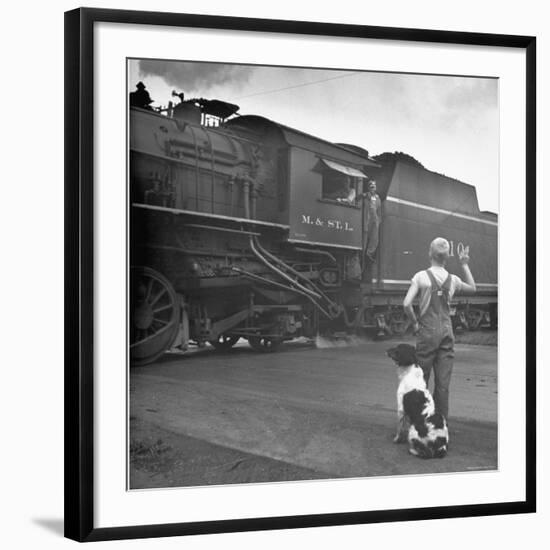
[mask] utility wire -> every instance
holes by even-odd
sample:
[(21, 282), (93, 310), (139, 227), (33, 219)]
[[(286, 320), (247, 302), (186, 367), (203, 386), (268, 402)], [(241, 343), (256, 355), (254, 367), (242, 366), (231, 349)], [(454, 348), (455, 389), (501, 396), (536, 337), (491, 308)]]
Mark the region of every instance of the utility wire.
[(354, 76), (363, 73), (359, 72), (353, 72), (351, 73), (347, 73), (343, 75), (336, 76), (320, 80), (300, 84), (277, 89), (272, 90), (268, 90), (234, 98), (231, 100), (236, 100), (274, 93), (298, 88), (312, 85), (329, 81)]
[[(333, 80), (345, 78), (357, 75), (363, 73), (358, 71), (350, 72), (345, 74), (310, 82), (295, 85), (272, 90), (268, 90), (234, 98), (230, 101), (237, 100), (284, 91), (317, 84)], [(445, 220), (453, 215), (458, 212), (461, 207), (466, 202), (465, 198), (455, 209), (450, 211), (443, 219)], [(478, 203), (478, 209), (481, 213), (481, 211)]]

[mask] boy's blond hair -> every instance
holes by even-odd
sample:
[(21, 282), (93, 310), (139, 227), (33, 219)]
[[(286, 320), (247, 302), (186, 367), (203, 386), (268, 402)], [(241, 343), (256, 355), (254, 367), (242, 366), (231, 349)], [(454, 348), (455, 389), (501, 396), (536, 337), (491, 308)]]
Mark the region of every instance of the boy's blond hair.
[(432, 241), (430, 245), (429, 254), (430, 258), (434, 260), (439, 263), (444, 264), (449, 257), (450, 253), (450, 245), (448, 241), (444, 238), (438, 237)]

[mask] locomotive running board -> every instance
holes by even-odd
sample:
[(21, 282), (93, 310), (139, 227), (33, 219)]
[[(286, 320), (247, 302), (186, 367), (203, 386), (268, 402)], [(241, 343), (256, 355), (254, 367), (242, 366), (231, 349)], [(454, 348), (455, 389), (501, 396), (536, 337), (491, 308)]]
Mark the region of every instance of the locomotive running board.
[(317, 246), (322, 246), (334, 248), (340, 248), (352, 250), (357, 250), (359, 251), (363, 248), (354, 246), (331, 243), (313, 241), (303, 240), (288, 238), (287, 241), (291, 243), (303, 244)]
[(237, 217), (228, 216), (203, 212), (152, 205), (137, 203), (132, 203), (132, 207), (148, 210), (174, 214), (175, 215), (189, 215), (206, 218), (216, 219), (240, 223), (246, 223), (271, 227), (279, 229), (288, 230), (289, 226), (287, 225), (264, 221)]

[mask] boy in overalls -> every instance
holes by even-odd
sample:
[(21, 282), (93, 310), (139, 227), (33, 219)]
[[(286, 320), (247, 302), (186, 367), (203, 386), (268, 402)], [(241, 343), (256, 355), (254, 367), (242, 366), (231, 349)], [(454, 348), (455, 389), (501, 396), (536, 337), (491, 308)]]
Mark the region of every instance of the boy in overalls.
[[(417, 357), (427, 384), (433, 367), (435, 381), (433, 394), (436, 411), (440, 413), (447, 419), (449, 406), (449, 389), (454, 357), (454, 337), (450, 313), (450, 303), (455, 292), (476, 292), (476, 285), (468, 265), (469, 259), (467, 249), (458, 256), (463, 269), (464, 281), (456, 275), (450, 275), (444, 267), (449, 255), (450, 249), (449, 242), (443, 238), (436, 238), (431, 243), (429, 252), (431, 267), (415, 274), (403, 303), (405, 312), (412, 322), (417, 341), (416, 345)], [(413, 302), (418, 295), (419, 301), (419, 318), (417, 318), (413, 308)]]

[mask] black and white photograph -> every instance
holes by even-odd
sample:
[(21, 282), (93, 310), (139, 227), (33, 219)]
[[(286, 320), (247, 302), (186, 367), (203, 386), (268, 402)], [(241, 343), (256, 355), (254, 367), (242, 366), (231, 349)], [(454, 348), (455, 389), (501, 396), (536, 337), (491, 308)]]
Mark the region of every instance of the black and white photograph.
[(65, 550), (81, 542), (101, 542), (101, 549), (140, 548), (200, 550), (373, 549), (515, 550), (548, 538), (550, 495), (547, 475), (550, 377), (544, 366), (550, 292), (545, 288), (550, 223), (547, 161), (550, 21), (538, 0), (521, 3), (408, 1), (316, 3), (299, 2), (94, 0), (87, 8), (69, 0), (56, 4), (32, 1), (7, 5), (3, 34), (3, 211), (1, 215), (4, 270), (2, 392), (3, 547), (10, 549)]
[(132, 490), (362, 478), (494, 472), (499, 469), (498, 374), (499, 100), (499, 79), (490, 77), (201, 62), (182, 59), (132, 58), (127, 59), (127, 202), (128, 354), (127, 489)]

